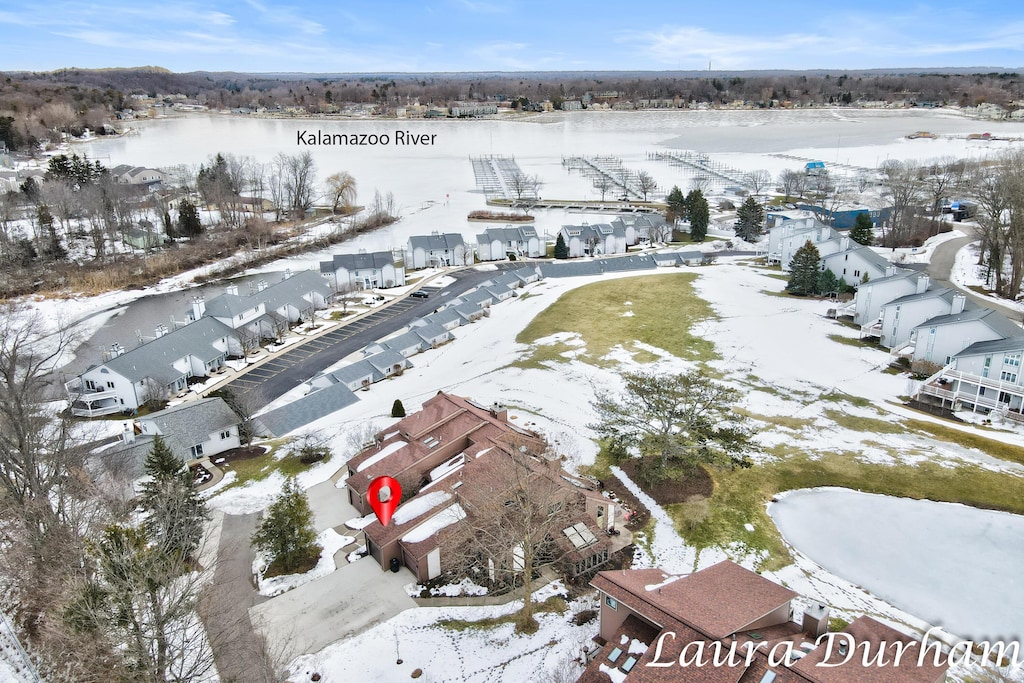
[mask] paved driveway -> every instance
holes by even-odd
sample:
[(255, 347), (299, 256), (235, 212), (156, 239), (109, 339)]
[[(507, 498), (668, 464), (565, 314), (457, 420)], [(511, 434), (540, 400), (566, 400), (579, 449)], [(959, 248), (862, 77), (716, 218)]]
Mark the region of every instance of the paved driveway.
[(299, 587), (251, 608), (249, 614), (254, 626), (265, 634), (274, 650), (280, 648), (289, 659), (304, 653), (315, 653), (329, 644), (357, 634), (417, 605), (405, 592), (404, 585), (415, 582), (415, 578), (404, 566), (399, 573), (385, 572), (370, 556), (340, 568), (332, 574)]
[[(309, 488), (306, 492), (314, 517), (314, 527), (318, 532), (328, 528), (336, 528), (343, 525), (346, 521), (363, 516), (348, 503), (347, 487), (337, 488), (333, 481), (328, 480)], [(356, 537), (359, 533), (348, 528), (338, 529), (341, 534)]]

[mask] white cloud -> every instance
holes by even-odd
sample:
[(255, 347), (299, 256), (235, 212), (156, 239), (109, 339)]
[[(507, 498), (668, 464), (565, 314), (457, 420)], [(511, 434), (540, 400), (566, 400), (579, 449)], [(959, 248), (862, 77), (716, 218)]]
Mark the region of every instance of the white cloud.
[(325, 26), (315, 21), (307, 19), (297, 14), (295, 8), (267, 5), (255, 0), (246, 0), (246, 3), (260, 14), (262, 19), (267, 22), (279, 27), (292, 29), (308, 35), (320, 35), (327, 31)]

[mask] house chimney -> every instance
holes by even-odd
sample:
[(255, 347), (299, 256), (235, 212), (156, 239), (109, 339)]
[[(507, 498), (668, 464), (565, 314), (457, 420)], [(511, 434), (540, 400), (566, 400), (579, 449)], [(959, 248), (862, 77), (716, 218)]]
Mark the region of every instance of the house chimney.
[(225, 290), (226, 294), (234, 296), (238, 296), (238, 289), (237, 285), (234, 284), (227, 286)]
[(192, 317), (196, 320), (200, 319), (205, 313), (205, 303), (203, 297), (194, 297), (192, 301)]
[(918, 276), (916, 293), (921, 294), (925, 292), (930, 285), (930, 279), (928, 275), (922, 273)]
[(155, 338), (159, 338), (167, 334), (168, 330), (167, 326), (161, 323), (155, 327)]
[(135, 434), (133, 421), (127, 421), (122, 423), (122, 428), (121, 439), (126, 444), (131, 444), (135, 442)]
[(257, 283), (257, 292), (261, 292), (265, 290), (268, 286), (266, 281), (262, 279)]
[(848, 235), (840, 238), (840, 251), (845, 251), (850, 249), (850, 239)]
[(958, 314), (963, 312), (966, 300), (966, 296), (962, 293), (958, 293), (953, 296), (950, 314)]
[(890, 277), (895, 275), (897, 271), (897, 267), (894, 265), (890, 265), (886, 267), (885, 273), (885, 277)]
[(815, 604), (806, 609), (803, 615), (802, 624), (802, 630), (815, 639), (828, 632), (829, 607), (821, 604)]
[(126, 352), (121, 343), (116, 342), (111, 345), (111, 357), (116, 357), (121, 355)]
[(287, 280), (291, 278), (292, 276), (292, 272), (290, 268), (286, 268), (284, 272), (283, 280)]

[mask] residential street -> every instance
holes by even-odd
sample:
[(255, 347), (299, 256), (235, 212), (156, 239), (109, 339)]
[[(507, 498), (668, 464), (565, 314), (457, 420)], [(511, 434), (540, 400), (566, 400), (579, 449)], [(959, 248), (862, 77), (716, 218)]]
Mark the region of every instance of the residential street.
[(962, 237), (942, 243), (935, 248), (926, 271), (936, 285), (962, 291), (969, 299), (980, 306), (995, 309), (1014, 322), (1020, 322), (1022, 317), (1020, 312), (1012, 308), (1000, 304), (978, 295), (970, 290), (959, 288), (950, 281), (951, 272), (954, 264), (957, 252), (963, 247), (977, 240), (973, 237)]

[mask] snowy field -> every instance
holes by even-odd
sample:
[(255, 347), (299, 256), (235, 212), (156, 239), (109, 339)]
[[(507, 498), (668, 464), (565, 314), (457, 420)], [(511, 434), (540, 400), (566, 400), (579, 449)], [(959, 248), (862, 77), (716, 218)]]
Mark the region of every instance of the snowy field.
[(1024, 517), (959, 505), (867, 494), (843, 489), (815, 489), (791, 492), (769, 506), (769, 512), (788, 542), (825, 568), (933, 624), (971, 640), (1019, 640), (1024, 638), (1024, 582), (1019, 572), (1024, 563)]

